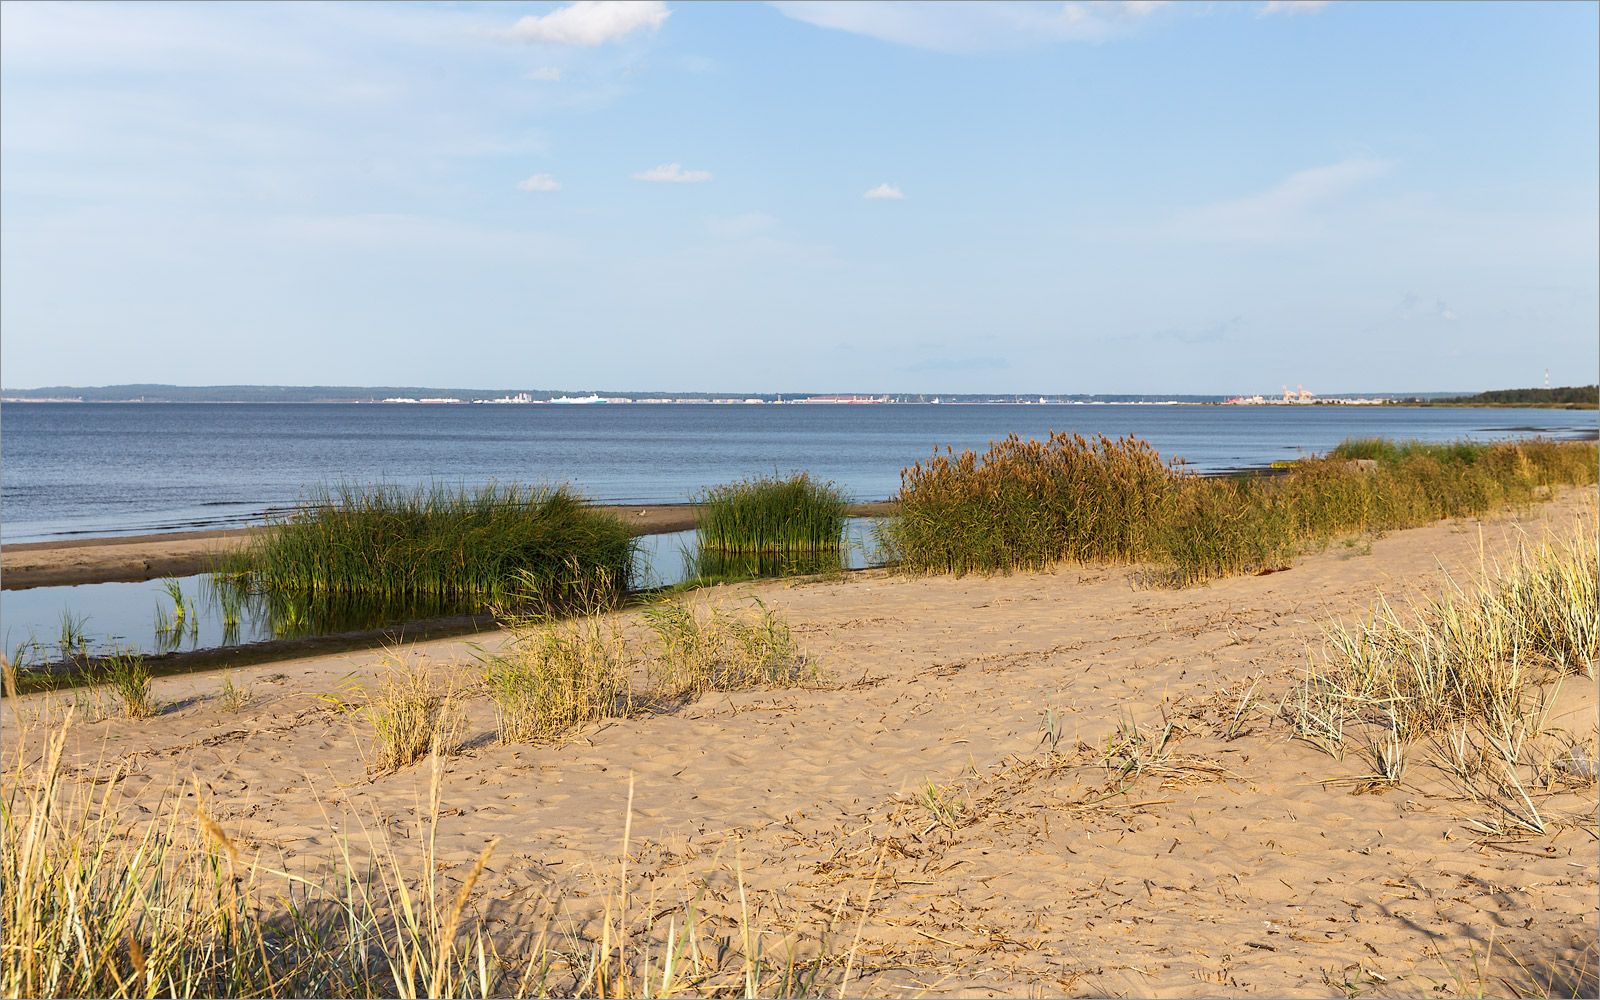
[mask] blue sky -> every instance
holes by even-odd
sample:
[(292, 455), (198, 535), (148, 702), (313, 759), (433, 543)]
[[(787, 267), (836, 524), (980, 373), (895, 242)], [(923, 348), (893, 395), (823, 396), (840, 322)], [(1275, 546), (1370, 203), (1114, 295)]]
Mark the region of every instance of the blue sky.
[(1195, 3), (146, 5), (3, 4), (0, 15), (0, 375), (7, 387), (125, 383), (372, 384), (753, 391), (1194, 392), (1473, 390), (1596, 381), (1600, 362), (1600, 5), (1574, 4)]

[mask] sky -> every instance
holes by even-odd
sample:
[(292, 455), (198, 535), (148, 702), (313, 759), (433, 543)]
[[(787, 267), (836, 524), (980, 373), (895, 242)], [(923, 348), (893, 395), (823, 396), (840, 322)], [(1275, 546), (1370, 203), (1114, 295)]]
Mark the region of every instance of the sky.
[(1593, 383), (1600, 375), (1600, 6), (1596, 3), (601, 3), (560, 4), (0, 4), (0, 379), (7, 388), (128, 383), (410, 385), (500, 388), (784, 392), (1206, 393), (1468, 391)]

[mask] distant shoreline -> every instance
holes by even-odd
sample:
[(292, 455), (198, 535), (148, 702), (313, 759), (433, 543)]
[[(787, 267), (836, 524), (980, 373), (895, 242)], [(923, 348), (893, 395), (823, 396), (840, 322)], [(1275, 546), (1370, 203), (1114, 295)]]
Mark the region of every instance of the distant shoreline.
[(1270, 395), (1253, 400), (1221, 395), (1118, 396), (1025, 394), (1010, 399), (993, 397), (955, 398), (892, 393), (871, 397), (784, 396), (771, 394), (743, 397), (705, 394), (676, 397), (646, 397), (618, 395), (589, 398), (492, 399), (479, 396), (399, 399), (362, 396), (331, 396), (307, 398), (193, 398), (0, 395), (0, 404), (137, 405), (315, 405), (460, 407), (465, 406), (672, 406), (677, 405), (710, 406), (774, 405), (791, 406), (1155, 406), (1317, 407), (1598, 410), (1600, 402), (1470, 402), (1451, 399), (1442, 392), (1437, 400), (1425, 396), (1389, 394), (1344, 394), (1289, 402)]

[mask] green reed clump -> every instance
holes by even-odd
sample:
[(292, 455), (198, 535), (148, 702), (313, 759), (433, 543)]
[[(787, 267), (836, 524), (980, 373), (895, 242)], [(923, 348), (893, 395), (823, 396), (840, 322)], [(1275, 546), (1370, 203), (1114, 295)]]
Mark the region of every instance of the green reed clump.
[(1164, 520), (1152, 531), (1153, 541), (1143, 556), (1160, 567), (1159, 574), (1168, 584), (1182, 586), (1214, 578), (1273, 569), (1286, 565), (1300, 549), (1304, 539), (1296, 532), (1293, 495), (1277, 490), (1269, 480), (1244, 477), (1212, 478), (1189, 477), (1173, 484), (1172, 496), (1164, 512)]
[(1414, 439), (1399, 441), (1379, 437), (1346, 439), (1329, 452), (1327, 458), (1345, 460), (1373, 460), (1392, 466), (1416, 456), (1425, 456), (1441, 461), (1473, 461), (1491, 446), (1485, 444), (1462, 441), (1430, 443)]
[(307, 598), (354, 598), (378, 604), (405, 604), (446, 600), (483, 605), (528, 599), (554, 608), (600, 596), (610, 600), (629, 589), (636, 543), (629, 527), (589, 505), (569, 488), (492, 484), (473, 490), (439, 486), (411, 489), (390, 485), (363, 487), (348, 483), (315, 491), (308, 501), (255, 539), (245, 558), (255, 588), (269, 593)]
[[(1317, 550), (1339, 535), (1383, 532), (1418, 526), (1450, 517), (1480, 516), (1505, 505), (1532, 503), (1553, 486), (1594, 484), (1600, 476), (1593, 442), (1558, 443), (1540, 438), (1521, 442), (1423, 444), (1372, 439), (1345, 442), (1324, 458), (1304, 460), (1282, 476), (1265, 479), (1238, 477), (1188, 479), (1176, 485), (1179, 501), (1167, 508), (1168, 519), (1148, 557), (1160, 566), (1168, 581), (1180, 585), (1286, 566), (1300, 553)], [(1353, 458), (1374, 458), (1379, 464), (1374, 472), (1351, 466)]]
[[(1000, 572), (1040, 568), (1061, 560), (1085, 563), (1150, 562), (1164, 581), (1177, 585), (1279, 568), (1341, 534), (1372, 533), (1421, 525), (1447, 517), (1481, 515), (1503, 505), (1532, 502), (1553, 486), (1593, 484), (1600, 478), (1595, 444), (1537, 439), (1521, 442), (1428, 444), (1370, 439), (1346, 441), (1326, 457), (1303, 460), (1279, 477), (1197, 477), (1162, 459), (1147, 443), (1131, 438), (1089, 440), (1057, 432), (1044, 442), (1012, 438), (993, 444), (981, 460), (973, 451), (940, 455), (903, 471), (899, 514), (879, 530), (886, 551), (901, 570), (914, 573)], [(1379, 463), (1370, 470), (1351, 461), (1366, 458)]]
[(700, 505), (697, 544), (701, 551), (728, 555), (833, 555), (841, 552), (847, 499), (834, 485), (817, 481), (805, 473), (796, 473), (785, 479), (756, 477), (709, 489), (693, 499)]

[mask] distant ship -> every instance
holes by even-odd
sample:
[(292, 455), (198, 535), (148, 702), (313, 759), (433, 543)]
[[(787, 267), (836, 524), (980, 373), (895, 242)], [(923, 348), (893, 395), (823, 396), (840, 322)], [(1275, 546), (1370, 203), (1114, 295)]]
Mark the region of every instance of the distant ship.
[(599, 403), (603, 401), (602, 397), (596, 394), (580, 397), (576, 397), (562, 396), (553, 399), (549, 402), (559, 404), (584, 404)]

